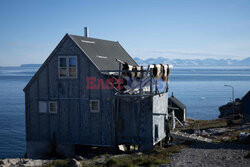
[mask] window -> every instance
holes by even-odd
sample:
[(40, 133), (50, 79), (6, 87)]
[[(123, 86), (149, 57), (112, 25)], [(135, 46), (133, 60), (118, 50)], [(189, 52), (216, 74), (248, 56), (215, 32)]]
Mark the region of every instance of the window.
[(49, 112), (52, 113), (57, 113), (57, 102), (49, 102)]
[(58, 60), (59, 68), (59, 78), (77, 78), (77, 57), (75, 56), (59, 56), (59, 62)]
[(69, 77), (76, 77), (76, 57), (69, 57)]
[(99, 104), (99, 100), (90, 100), (90, 111), (93, 112), (99, 112), (100, 105)]
[(47, 113), (47, 102), (45, 101), (39, 101), (39, 113)]
[(60, 58), (60, 77), (67, 77), (67, 62), (66, 64), (67, 61), (66, 60), (68, 59), (64, 58)]

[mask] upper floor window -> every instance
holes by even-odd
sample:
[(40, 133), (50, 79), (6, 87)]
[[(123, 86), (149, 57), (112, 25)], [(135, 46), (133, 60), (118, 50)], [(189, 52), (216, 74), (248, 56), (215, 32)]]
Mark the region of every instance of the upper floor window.
[(75, 56), (59, 56), (59, 77), (62, 78), (77, 78), (77, 57)]

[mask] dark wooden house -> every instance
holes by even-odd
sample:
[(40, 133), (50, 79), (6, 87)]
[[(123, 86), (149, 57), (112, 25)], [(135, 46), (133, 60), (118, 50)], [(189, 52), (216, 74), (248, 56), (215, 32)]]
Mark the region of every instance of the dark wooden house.
[[(184, 122), (186, 121), (186, 106), (180, 101), (175, 97), (174, 96), (172, 92), (172, 96), (168, 98), (169, 112), (169, 113), (173, 111), (174, 110), (175, 112), (175, 116), (179, 121)], [(174, 109), (171, 109), (171, 107), (174, 108)]]
[(248, 92), (242, 99), (242, 110), (243, 118), (245, 122), (250, 122), (250, 91), (248, 91)]
[[(138, 145), (140, 150), (149, 150), (166, 136), (165, 127), (164, 123), (167, 118), (168, 96), (167, 92), (157, 93), (152, 89), (152, 77), (151, 80), (150, 91), (143, 91), (141, 83), (139, 93), (125, 93), (126, 90), (110, 89), (106, 87), (103, 88), (103, 81), (112, 78), (119, 78), (121, 67), (121, 62), (126, 62), (133, 66), (138, 66), (136, 63), (118, 42), (91, 38), (87, 36), (79, 36), (66, 34), (51, 54), (32, 78), (24, 89), (25, 95), (27, 155), (30, 158), (35, 158), (42, 157), (50, 151), (55, 146), (56, 151), (68, 157), (73, 156), (77, 145), (116, 147), (121, 144)], [(149, 72), (141, 70), (143, 72)]]

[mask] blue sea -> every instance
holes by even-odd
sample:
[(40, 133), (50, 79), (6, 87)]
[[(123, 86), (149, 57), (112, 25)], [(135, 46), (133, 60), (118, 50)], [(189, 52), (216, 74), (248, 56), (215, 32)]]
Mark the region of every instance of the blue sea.
[[(223, 86), (226, 84), (234, 86), (235, 90), (235, 96), (240, 98), (245, 95), (250, 88), (250, 66), (248, 67), (175, 67), (171, 72), (169, 91), (169, 96), (173, 91), (176, 98), (177, 98), (187, 106), (187, 117), (198, 119), (216, 119), (219, 114), (218, 107), (232, 100), (232, 92), (231, 88)], [(25, 152), (26, 145), (25, 144), (25, 110), (23, 89), (34, 74), (39, 69), (32, 67), (5, 67), (0, 69), (0, 158), (11, 157), (23, 157)]]

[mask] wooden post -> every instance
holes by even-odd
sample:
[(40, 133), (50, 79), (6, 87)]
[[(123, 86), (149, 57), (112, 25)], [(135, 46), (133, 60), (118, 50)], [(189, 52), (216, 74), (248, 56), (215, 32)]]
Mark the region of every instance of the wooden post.
[(173, 109), (172, 112), (172, 130), (176, 129), (175, 128), (175, 123), (176, 125), (175, 120), (175, 113)]
[(152, 80), (153, 76), (152, 78), (153, 74), (152, 76), (153, 71), (151, 67), (150, 72), (150, 93), (152, 96), (153, 89), (152, 91), (153, 87)]
[(141, 66), (140, 75), (140, 96), (142, 93), (142, 84), (143, 70), (143, 66)]
[(156, 78), (155, 83), (155, 94), (159, 93), (158, 92), (157, 81), (157, 80)]
[(119, 62), (119, 77), (120, 79), (121, 71), (121, 62)]

